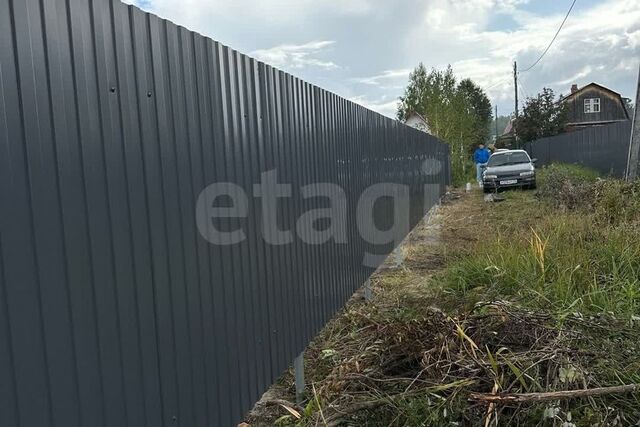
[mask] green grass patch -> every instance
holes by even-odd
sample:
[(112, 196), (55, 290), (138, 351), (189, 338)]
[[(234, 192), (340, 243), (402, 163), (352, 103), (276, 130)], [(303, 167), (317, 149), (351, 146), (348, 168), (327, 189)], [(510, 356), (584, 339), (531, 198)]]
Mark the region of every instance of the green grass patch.
[(518, 229), (508, 227), (495, 229), (487, 234), (487, 238), (477, 244), (471, 254), (462, 255), (443, 272), (443, 292), (454, 306), (461, 300), (468, 306), (477, 302), (507, 299), (538, 310), (551, 310), (558, 313), (575, 312), (591, 313), (612, 312), (627, 318), (640, 313), (640, 241), (637, 228), (602, 226), (584, 214), (575, 213), (555, 214), (551, 213), (538, 220), (535, 225)]
[(560, 313), (579, 312), (588, 314), (608, 312), (627, 318), (640, 314), (640, 182), (630, 183), (614, 179), (600, 180), (594, 172), (578, 166), (564, 165), (552, 165), (541, 172), (540, 191), (536, 194), (529, 192), (516, 192), (506, 193), (508, 201), (492, 206), (475, 227), (484, 230), (475, 244), (461, 251), (442, 274), (442, 294), (453, 307), (462, 301), (465, 308), (478, 301), (501, 299), (508, 299), (528, 307)]

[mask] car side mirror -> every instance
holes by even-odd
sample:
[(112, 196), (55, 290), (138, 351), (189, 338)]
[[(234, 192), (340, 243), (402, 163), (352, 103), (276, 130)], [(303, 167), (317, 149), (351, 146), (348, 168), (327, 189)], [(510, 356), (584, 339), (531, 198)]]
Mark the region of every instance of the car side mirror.
[(534, 159), (531, 159), (532, 164), (533, 163), (537, 163), (538, 159), (536, 158), (532, 158)]

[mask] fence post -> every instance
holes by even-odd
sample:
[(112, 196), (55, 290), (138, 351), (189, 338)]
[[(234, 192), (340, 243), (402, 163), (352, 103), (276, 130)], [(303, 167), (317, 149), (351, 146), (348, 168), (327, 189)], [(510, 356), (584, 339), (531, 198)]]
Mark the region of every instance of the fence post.
[(372, 294), (371, 283), (370, 279), (367, 279), (364, 285), (364, 295), (365, 301), (371, 301), (372, 297)]
[(304, 351), (299, 356), (295, 358), (294, 363), (294, 373), (295, 381), (296, 397), (296, 401), (298, 405), (302, 405), (304, 401), (305, 395), (305, 389), (304, 366), (304, 357), (303, 359)]
[(404, 255), (400, 245), (394, 249), (395, 265), (396, 268), (400, 267), (403, 263), (404, 261)]
[(640, 116), (638, 104), (638, 100), (640, 99), (640, 66), (639, 68), (638, 79), (637, 83), (636, 102), (632, 124), (626, 172), (626, 179), (630, 181), (636, 179), (638, 176), (638, 169), (640, 166)]

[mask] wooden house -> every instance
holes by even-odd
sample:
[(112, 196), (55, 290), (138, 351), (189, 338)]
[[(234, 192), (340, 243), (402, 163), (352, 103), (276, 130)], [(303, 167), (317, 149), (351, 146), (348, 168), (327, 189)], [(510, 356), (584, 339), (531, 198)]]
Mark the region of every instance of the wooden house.
[(416, 112), (411, 112), (405, 120), (405, 124), (412, 127), (422, 131), (430, 134), (430, 128), (426, 119), (420, 114)]
[(591, 83), (579, 89), (577, 85), (572, 86), (570, 94), (562, 99), (561, 102), (567, 105), (568, 112), (566, 130), (573, 130), (585, 127), (603, 125), (618, 122), (629, 121), (630, 117), (624, 102), (620, 94), (596, 83)]

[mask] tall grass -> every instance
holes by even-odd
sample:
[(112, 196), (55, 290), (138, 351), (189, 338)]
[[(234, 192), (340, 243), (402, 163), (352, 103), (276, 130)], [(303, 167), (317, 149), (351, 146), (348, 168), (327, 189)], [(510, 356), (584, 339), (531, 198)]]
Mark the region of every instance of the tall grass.
[[(577, 178), (573, 185), (586, 185), (590, 194), (584, 201), (570, 209), (560, 209), (554, 206), (558, 200), (550, 200), (545, 196), (537, 203), (519, 203), (519, 199), (495, 207), (497, 216), (502, 218), (500, 211), (510, 214), (511, 225), (492, 228), (472, 249), (458, 257), (443, 273), (443, 293), (457, 300), (472, 302), (483, 300), (509, 299), (537, 309), (551, 310), (560, 314), (609, 312), (626, 318), (640, 314), (640, 185), (614, 180), (593, 181), (589, 178)], [(558, 199), (566, 190), (566, 182), (542, 180), (541, 194), (552, 194)], [(551, 186), (563, 188), (556, 192)]]

